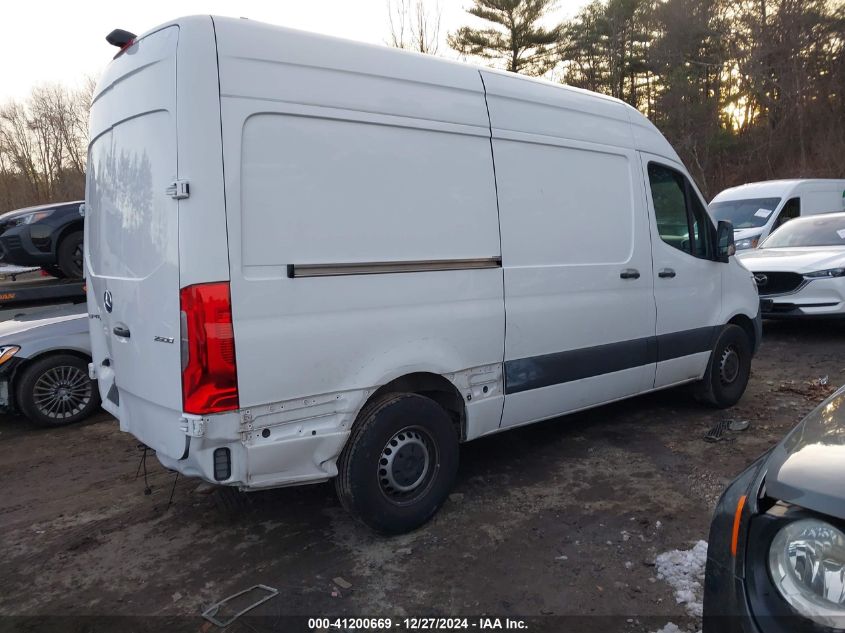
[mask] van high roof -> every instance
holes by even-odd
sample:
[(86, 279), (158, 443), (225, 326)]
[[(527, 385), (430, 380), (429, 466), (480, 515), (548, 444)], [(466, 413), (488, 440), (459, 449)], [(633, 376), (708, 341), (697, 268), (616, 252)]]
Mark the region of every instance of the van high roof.
[(749, 183), (726, 189), (713, 198), (712, 202), (717, 202), (758, 198), (787, 198), (799, 185), (806, 185), (813, 189), (819, 189), (841, 188), (845, 192), (845, 180), (825, 179), (782, 179)]
[[(549, 119), (544, 122), (524, 120), (515, 131), (539, 134), (552, 134), (561, 138), (626, 146), (682, 162), (675, 151), (653, 124), (635, 108), (616, 98), (542, 79), (386, 46), (366, 43), (268, 24), (248, 19), (212, 16), (217, 36), (219, 66), (235, 65), (245, 60), (259, 60), (271, 67), (276, 64), (325, 71), (325, 80), (329, 81), (340, 72), (439, 86), (458, 91), (478, 89), (516, 102), (526, 100), (547, 105), (551, 108), (570, 110), (574, 115), (568, 125)], [(135, 39), (137, 41), (170, 25), (178, 25), (182, 33), (207, 22), (209, 15), (194, 15), (180, 18), (157, 27)], [(120, 78), (118, 73), (108, 67), (95, 90), (94, 101)], [(585, 114), (606, 119), (607, 125), (590, 125), (585, 130), (577, 114)], [(244, 88), (251, 80), (249, 75), (238, 78), (238, 88)], [(479, 72), (494, 81), (479, 82)], [(221, 84), (221, 97), (227, 97), (227, 86)], [(452, 120), (448, 123), (475, 123), (470, 121)], [(457, 107), (452, 115), (461, 118)]]

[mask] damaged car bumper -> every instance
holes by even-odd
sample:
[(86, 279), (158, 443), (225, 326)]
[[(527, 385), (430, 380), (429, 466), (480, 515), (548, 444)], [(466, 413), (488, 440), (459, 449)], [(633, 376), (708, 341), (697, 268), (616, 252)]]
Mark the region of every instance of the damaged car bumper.
[(0, 365), (0, 413), (5, 414), (15, 413), (16, 409), (14, 398), (14, 391), (12, 387), (14, 376), (22, 361), (20, 358), (12, 357)]

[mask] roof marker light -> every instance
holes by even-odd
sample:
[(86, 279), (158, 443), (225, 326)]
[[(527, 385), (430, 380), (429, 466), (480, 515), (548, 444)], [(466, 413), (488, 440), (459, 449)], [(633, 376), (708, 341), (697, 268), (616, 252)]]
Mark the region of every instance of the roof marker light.
[(116, 59), (127, 49), (135, 43), (137, 37), (134, 33), (121, 29), (115, 29), (106, 36), (106, 41), (112, 45), (121, 48), (115, 56)]

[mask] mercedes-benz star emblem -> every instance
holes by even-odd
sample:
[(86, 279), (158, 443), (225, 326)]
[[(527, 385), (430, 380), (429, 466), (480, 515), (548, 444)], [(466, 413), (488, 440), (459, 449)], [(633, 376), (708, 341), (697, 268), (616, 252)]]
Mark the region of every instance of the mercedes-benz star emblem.
[(768, 279), (767, 275), (763, 274), (755, 274), (754, 279), (758, 287), (761, 287), (766, 285), (768, 281)]
[(104, 306), (107, 312), (111, 313), (113, 309), (113, 297), (111, 291), (107, 290), (104, 294)]

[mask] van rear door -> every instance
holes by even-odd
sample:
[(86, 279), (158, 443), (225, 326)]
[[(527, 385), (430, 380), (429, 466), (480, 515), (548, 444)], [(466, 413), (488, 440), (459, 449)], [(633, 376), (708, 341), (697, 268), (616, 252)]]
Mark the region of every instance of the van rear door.
[(165, 191), (177, 177), (176, 110), (177, 45), (180, 27), (172, 25), (145, 36), (120, 55), (107, 69), (92, 106), (86, 203), (85, 244), (92, 345), (104, 407), (120, 419), (121, 427), (155, 450), (173, 458), (181, 458), (186, 450), (186, 437), (179, 424), (182, 407), (181, 378), (178, 233), (178, 202)]

